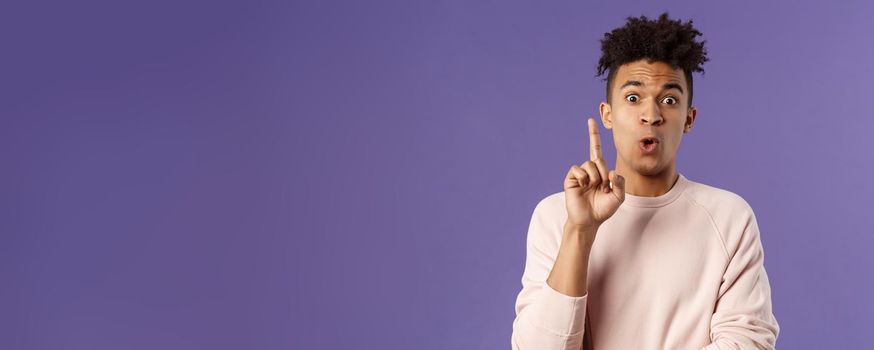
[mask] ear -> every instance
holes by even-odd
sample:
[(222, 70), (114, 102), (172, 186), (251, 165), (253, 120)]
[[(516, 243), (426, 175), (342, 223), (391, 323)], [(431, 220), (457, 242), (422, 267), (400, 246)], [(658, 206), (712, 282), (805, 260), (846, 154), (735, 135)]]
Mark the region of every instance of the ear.
[(599, 111), (602, 123), (606, 129), (612, 129), (612, 108), (610, 104), (602, 101), (599, 106)]
[(683, 133), (687, 133), (691, 131), (690, 130), (696, 118), (697, 110), (694, 106), (691, 106), (688, 111), (687, 114), (685, 122), (684, 127)]

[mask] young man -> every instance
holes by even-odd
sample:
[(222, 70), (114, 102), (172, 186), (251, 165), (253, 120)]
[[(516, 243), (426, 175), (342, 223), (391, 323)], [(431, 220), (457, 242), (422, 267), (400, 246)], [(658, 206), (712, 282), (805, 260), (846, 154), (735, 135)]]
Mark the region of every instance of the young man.
[(764, 256), (754, 212), (745, 200), (734, 193), (689, 180), (677, 171), (675, 157), (683, 135), (691, 130), (697, 111), (692, 105), (692, 72), (703, 72), (701, 65), (708, 60), (703, 42), (694, 41), (701, 33), (688, 23), (668, 19), (666, 12), (657, 19), (629, 18), (624, 26), (604, 35), (598, 75), (610, 70), (607, 79), (607, 101), (600, 104), (600, 118), (606, 129), (612, 130), (617, 154), (615, 171), (610, 171), (603, 157), (597, 121), (589, 119), (590, 159), (579, 166), (572, 165), (564, 181), (564, 191), (549, 195), (535, 206), (528, 231), (526, 262), (516, 303), (511, 344), (516, 350), (585, 349), (773, 349), (780, 329), (772, 312), (769, 281), (763, 265)]

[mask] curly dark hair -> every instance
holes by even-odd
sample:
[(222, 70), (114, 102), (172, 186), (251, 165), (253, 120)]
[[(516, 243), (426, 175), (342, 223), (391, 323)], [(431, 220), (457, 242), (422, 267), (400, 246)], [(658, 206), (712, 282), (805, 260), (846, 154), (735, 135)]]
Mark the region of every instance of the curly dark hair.
[(617, 70), (621, 65), (645, 58), (650, 62), (659, 61), (666, 63), (675, 69), (679, 68), (684, 71), (688, 89), (689, 99), (688, 107), (692, 102), (692, 72), (704, 72), (701, 66), (708, 60), (705, 45), (706, 40), (698, 42), (694, 39), (703, 34), (693, 27), (691, 18), (686, 24), (678, 20), (669, 20), (668, 13), (664, 12), (655, 20), (650, 20), (646, 16), (634, 17), (628, 17), (625, 25), (605, 34), (601, 42), (601, 48), (602, 54), (597, 67), (597, 76), (601, 76), (605, 71), (609, 71), (607, 78), (607, 102), (611, 101), (612, 84)]

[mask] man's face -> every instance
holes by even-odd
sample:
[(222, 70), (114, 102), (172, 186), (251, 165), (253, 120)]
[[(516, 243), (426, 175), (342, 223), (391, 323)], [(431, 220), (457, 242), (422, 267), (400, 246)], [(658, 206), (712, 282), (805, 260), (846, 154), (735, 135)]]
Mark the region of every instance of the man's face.
[[(688, 104), (689, 93), (684, 72), (680, 68), (674, 69), (664, 62), (649, 62), (645, 59), (619, 66), (613, 80), (611, 101), (601, 103), (600, 110), (602, 121), (607, 129), (612, 129), (617, 155), (617, 169), (621, 172), (633, 171), (641, 175), (650, 176), (657, 175), (674, 166), (675, 158), (683, 133), (688, 131), (695, 119), (696, 110)], [(656, 141), (652, 145), (642, 140), (650, 137)]]

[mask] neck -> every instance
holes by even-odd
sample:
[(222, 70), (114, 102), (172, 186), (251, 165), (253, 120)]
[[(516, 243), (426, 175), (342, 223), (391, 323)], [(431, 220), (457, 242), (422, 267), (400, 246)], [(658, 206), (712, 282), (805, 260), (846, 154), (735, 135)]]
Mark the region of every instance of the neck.
[(625, 190), (627, 194), (644, 197), (654, 197), (662, 195), (666, 193), (671, 189), (678, 179), (679, 175), (673, 163), (662, 171), (656, 174), (648, 175), (641, 174), (626, 167), (618, 158), (616, 164), (617, 164), (616, 173), (624, 177), (625, 181)]

